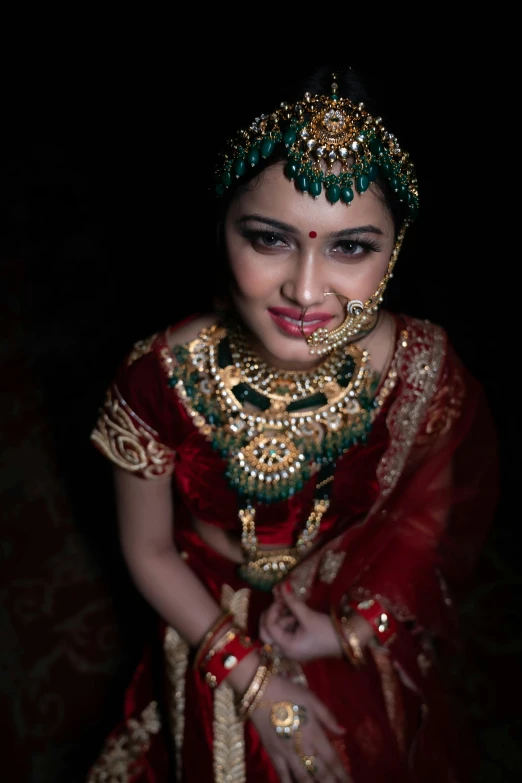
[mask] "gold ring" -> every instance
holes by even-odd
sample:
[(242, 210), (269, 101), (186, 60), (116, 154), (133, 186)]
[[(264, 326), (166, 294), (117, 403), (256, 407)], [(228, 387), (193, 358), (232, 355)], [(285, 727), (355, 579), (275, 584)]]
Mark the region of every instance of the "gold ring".
[(302, 722), (306, 723), (306, 708), (300, 706), (288, 701), (281, 701), (273, 704), (271, 711), (270, 719), (273, 727), (278, 735), (283, 738), (289, 738), (298, 731)]
[(314, 776), (317, 771), (317, 767), (315, 761), (315, 755), (304, 755), (300, 757), (301, 764), (302, 763), (309, 775)]

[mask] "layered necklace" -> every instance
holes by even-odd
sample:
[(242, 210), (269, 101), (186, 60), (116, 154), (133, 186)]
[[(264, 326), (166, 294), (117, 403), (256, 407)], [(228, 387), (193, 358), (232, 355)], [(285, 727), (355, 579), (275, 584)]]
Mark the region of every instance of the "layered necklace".
[[(311, 370), (294, 371), (271, 368), (252, 350), (240, 326), (232, 325), (228, 327), (214, 326), (203, 330), (195, 340), (184, 346), (176, 346), (173, 350), (176, 362), (170, 381), (196, 426), (225, 461), (227, 481), (240, 497), (239, 517), (245, 561), (240, 568), (241, 577), (254, 586), (268, 590), (294, 567), (310, 548), (319, 531), (322, 518), (328, 509), (335, 464), (339, 457), (355, 445), (365, 440), (382, 401), (374, 395), (378, 380), (368, 367), (369, 354), (354, 344), (338, 347)], [(314, 474), (316, 479), (313, 507), (294, 546), (284, 550), (258, 550), (255, 520), (257, 506), (286, 500), (300, 490)]]

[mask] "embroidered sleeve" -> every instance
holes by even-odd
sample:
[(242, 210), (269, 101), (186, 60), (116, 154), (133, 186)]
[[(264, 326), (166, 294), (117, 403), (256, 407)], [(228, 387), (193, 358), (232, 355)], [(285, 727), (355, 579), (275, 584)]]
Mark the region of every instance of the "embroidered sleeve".
[(161, 478), (172, 474), (174, 468), (175, 452), (158, 440), (158, 433), (139, 418), (123, 398), (117, 386), (113, 385), (109, 390), (99, 418), (91, 435), (91, 439), (98, 450), (118, 466), (127, 470), (142, 478), (150, 479)]

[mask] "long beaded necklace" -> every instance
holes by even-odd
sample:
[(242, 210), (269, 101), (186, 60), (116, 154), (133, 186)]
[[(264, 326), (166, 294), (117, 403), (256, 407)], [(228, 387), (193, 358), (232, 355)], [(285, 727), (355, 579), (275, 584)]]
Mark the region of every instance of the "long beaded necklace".
[[(226, 477), (242, 501), (239, 517), (242, 528), (242, 544), (246, 560), (240, 567), (240, 575), (253, 586), (268, 590), (295, 566), (312, 545), (328, 507), (336, 460), (350, 448), (365, 440), (379, 405), (375, 397), (376, 379), (367, 366), (369, 355), (354, 344), (337, 349), (311, 371), (292, 372), (271, 369), (250, 351), (239, 329), (215, 326), (204, 330), (187, 346), (177, 346), (172, 350), (177, 361), (170, 384), (174, 387), (199, 430), (227, 462)], [(300, 490), (311, 475), (316, 475), (314, 506), (294, 546), (284, 550), (259, 551), (255, 525), (256, 506), (287, 499)]]

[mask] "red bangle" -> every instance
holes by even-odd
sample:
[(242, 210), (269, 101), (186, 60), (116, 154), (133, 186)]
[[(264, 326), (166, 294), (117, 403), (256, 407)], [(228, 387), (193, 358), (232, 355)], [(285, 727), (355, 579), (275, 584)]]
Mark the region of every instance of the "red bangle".
[(371, 598), (366, 600), (350, 602), (348, 605), (351, 609), (361, 615), (372, 627), (376, 639), (380, 645), (385, 646), (389, 645), (394, 639), (397, 633), (397, 625), (393, 616), (375, 599)]
[(249, 637), (240, 633), (235, 629), (227, 632), (224, 637), (224, 645), (218, 644), (217, 649), (209, 651), (203, 660), (200, 665), (201, 670), (205, 672), (204, 678), (211, 688), (217, 687), (245, 657), (256, 650), (261, 649), (261, 643), (253, 640)]
[(193, 665), (196, 670), (211, 648), (213, 642), (216, 638), (221, 630), (229, 623), (233, 622), (233, 616), (231, 612), (226, 612), (218, 618), (214, 624), (210, 628), (205, 635), (197, 650)]

